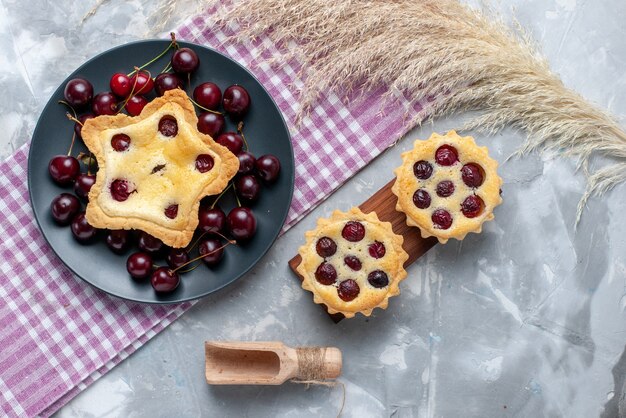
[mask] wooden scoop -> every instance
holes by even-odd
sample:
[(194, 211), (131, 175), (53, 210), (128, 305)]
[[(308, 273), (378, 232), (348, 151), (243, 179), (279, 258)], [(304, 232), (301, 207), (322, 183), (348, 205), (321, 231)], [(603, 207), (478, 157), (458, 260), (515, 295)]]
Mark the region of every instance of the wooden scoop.
[(342, 358), (341, 351), (334, 347), (303, 347), (293, 348), (286, 346), (281, 342), (229, 342), (213, 341), (205, 343), (206, 368), (205, 372), (207, 383), (217, 385), (279, 385), (290, 379), (313, 380), (335, 379), (340, 375), (342, 364)]

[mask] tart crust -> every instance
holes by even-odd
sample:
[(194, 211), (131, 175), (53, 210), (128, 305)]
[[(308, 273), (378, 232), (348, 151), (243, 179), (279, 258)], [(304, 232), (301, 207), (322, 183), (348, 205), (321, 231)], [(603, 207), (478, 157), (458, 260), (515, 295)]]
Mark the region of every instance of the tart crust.
[[(403, 248), (403, 237), (394, 233), (390, 223), (380, 221), (374, 212), (365, 214), (359, 209), (355, 207), (346, 212), (335, 210), (330, 218), (318, 220), (316, 229), (305, 233), (306, 243), (298, 249), (302, 260), (296, 269), (303, 278), (302, 288), (313, 293), (314, 303), (324, 304), (330, 314), (341, 313), (347, 318), (353, 317), (359, 312), (368, 317), (375, 308), (387, 309), (389, 298), (400, 293), (399, 284), (407, 275), (404, 265), (409, 256)], [(331, 263), (337, 271), (337, 281), (331, 285), (325, 285), (316, 281), (315, 272), (318, 266), (325, 261)], [(365, 237), (358, 242), (350, 242), (342, 237), (342, 229), (348, 221), (357, 221), (365, 225)], [(357, 297), (347, 303), (338, 296), (337, 286), (345, 279), (354, 279), (359, 286), (360, 291)], [(323, 237), (330, 237), (338, 246), (335, 254), (324, 259), (316, 252), (316, 242)], [(368, 283), (367, 275), (374, 270), (383, 270), (389, 278), (389, 284), (382, 288), (376, 288)], [(368, 245), (376, 241), (382, 242), (385, 246), (385, 256), (376, 259), (368, 254)], [(358, 255), (363, 265), (359, 271), (354, 271), (344, 264), (343, 259), (347, 255)]]
[[(416, 140), (413, 149), (402, 154), (403, 164), (395, 170), (396, 180), (391, 191), (399, 198), (395, 209), (406, 214), (406, 225), (419, 227), (423, 238), (434, 236), (442, 243), (446, 243), (450, 237), (461, 241), (469, 232), (480, 233), (484, 222), (494, 219), (493, 209), (502, 202), (500, 191), (503, 182), (497, 173), (498, 162), (489, 157), (487, 147), (479, 147), (471, 136), (461, 137), (453, 130), (444, 135), (433, 133), (428, 140)], [(475, 163), (481, 166), (484, 172), (484, 179), (482, 184), (476, 188), (469, 187), (462, 181), (461, 168), (466, 163)], [(436, 150), (444, 144), (453, 145), (458, 152), (459, 161), (451, 166), (440, 166), (435, 161)], [(484, 206), (480, 214), (473, 218), (466, 217), (461, 211), (461, 204), (465, 198), (473, 193), (482, 199)], [(449, 229), (436, 228), (431, 218), (432, 212), (439, 208), (447, 210), (453, 216), (453, 223)], [(422, 159), (432, 164), (433, 172), (429, 179), (421, 180), (413, 174), (413, 165)], [(425, 209), (417, 208), (413, 202), (413, 194), (420, 188), (425, 189), (430, 195), (432, 199), (430, 206)], [(444, 198), (438, 197), (435, 191), (438, 182), (449, 179), (454, 183), (455, 191), (451, 196)]]
[[(95, 183), (90, 191), (86, 214), (88, 222), (96, 228), (119, 229), (140, 229), (158, 238), (171, 247), (184, 247), (189, 243), (198, 224), (198, 209), (202, 197), (220, 193), (239, 169), (239, 160), (227, 148), (217, 143), (208, 135), (200, 133), (197, 129), (198, 120), (193, 106), (185, 92), (175, 88), (147, 104), (139, 116), (133, 117), (122, 114), (111, 116), (103, 115), (86, 121), (82, 129), (83, 140), (96, 159), (99, 167)], [(112, 181), (120, 178), (131, 182), (136, 188), (136, 193), (131, 193), (127, 200), (120, 202), (111, 198), (110, 187)], [(179, 132), (173, 137), (165, 137), (157, 129), (162, 116), (173, 116), (176, 120)], [(126, 151), (118, 152), (111, 147), (111, 138), (118, 133), (129, 135), (131, 139), (130, 147)], [(210, 154), (214, 162), (214, 166), (203, 174), (195, 169), (195, 158), (201, 154)], [(178, 205), (178, 212), (173, 220), (165, 216), (164, 209), (169, 203)]]

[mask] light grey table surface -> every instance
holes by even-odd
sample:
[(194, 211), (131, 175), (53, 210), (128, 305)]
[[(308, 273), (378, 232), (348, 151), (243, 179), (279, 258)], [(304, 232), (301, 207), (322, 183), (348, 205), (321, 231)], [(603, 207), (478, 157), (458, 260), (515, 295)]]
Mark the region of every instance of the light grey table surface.
[[(287, 262), (317, 218), (361, 203), (390, 179), (402, 152), (410, 148), (414, 139), (461, 126), (464, 115), (426, 124), (413, 132), (355, 176), (279, 240), (254, 270), (231, 286), (198, 302), (189, 312), (65, 406), (57, 417), (122, 416), (134, 417), (215, 416), (336, 416), (341, 404), (342, 389), (288, 384), (277, 387), (211, 387), (205, 384), (203, 342), (209, 339), (282, 340), (291, 345), (335, 345), (343, 350), (346, 403), (342, 416), (448, 417), (618, 416), (626, 367), (626, 224), (626, 189), (622, 185), (601, 199), (591, 199), (577, 232), (573, 229), (575, 208), (585, 186), (584, 175), (575, 172), (575, 161), (554, 156), (532, 155), (504, 162), (523, 142), (525, 134), (508, 130), (494, 137), (475, 135), (502, 164), (504, 201), (482, 234), (435, 247), (411, 267), (400, 296), (391, 300), (388, 310), (375, 312), (371, 318), (358, 317), (335, 325), (301, 288), (288, 269)], [(53, 91), (72, 70), (90, 57), (113, 46), (144, 37), (155, 27), (148, 18), (155, 9), (154, 2), (111, 0), (81, 26), (79, 21), (95, 2), (0, 0), (0, 157), (5, 157), (30, 138), (39, 114)], [(500, 0), (496, 6), (506, 15), (513, 13), (536, 40), (566, 84), (622, 119), (626, 114), (626, 7), (624, 0)], [(198, 1), (188, 0), (175, 10), (164, 29), (175, 28), (198, 7)]]

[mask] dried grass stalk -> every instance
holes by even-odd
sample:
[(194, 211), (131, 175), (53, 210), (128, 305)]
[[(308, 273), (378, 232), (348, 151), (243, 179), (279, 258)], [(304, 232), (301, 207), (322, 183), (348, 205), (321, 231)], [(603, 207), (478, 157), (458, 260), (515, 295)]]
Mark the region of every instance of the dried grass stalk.
[[(330, 89), (344, 94), (354, 89), (385, 85), (415, 100), (429, 96), (438, 96), (432, 117), (464, 110), (481, 110), (481, 114), (466, 125), (463, 129), (475, 129), (492, 133), (508, 125), (523, 129), (530, 135), (519, 152), (551, 151), (579, 158), (579, 167), (589, 174), (587, 188), (578, 207), (577, 222), (590, 195), (601, 195), (626, 179), (626, 134), (608, 114), (588, 102), (564, 85), (519, 26), (512, 30), (491, 12), (474, 10), (454, 0), (241, 0), (224, 8), (218, 4), (217, 25), (239, 24), (238, 38), (248, 40), (265, 34), (284, 47), (288, 54), (296, 55), (307, 71), (304, 90), (301, 99), (305, 106), (313, 104), (322, 91)], [(588, 172), (589, 158), (595, 153), (611, 158), (614, 162), (592, 174)]]

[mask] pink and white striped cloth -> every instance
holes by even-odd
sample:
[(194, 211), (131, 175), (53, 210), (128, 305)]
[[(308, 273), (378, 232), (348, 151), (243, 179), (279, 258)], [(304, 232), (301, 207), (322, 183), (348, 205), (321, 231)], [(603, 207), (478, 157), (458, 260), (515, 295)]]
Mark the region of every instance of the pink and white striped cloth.
[[(0, 222), (0, 271), (0, 416), (49, 416), (74, 396), (128, 356), (191, 307), (193, 303), (157, 306), (127, 302), (107, 295), (76, 278), (59, 260), (48, 246), (37, 227), (29, 203), (27, 185), (27, 144), (0, 165), (0, 213), (4, 214)], [(281, 56), (278, 50), (267, 37), (252, 44), (235, 44), (226, 41), (228, 34), (211, 26), (211, 12), (188, 19), (177, 31), (180, 39), (212, 47), (250, 68), (276, 101), (291, 129), (296, 165), (295, 193), (285, 229), (295, 223), (345, 181), (398, 139), (410, 128), (407, 124), (411, 118), (427, 115), (428, 107), (412, 106), (402, 97), (382, 109), (385, 90), (367, 93), (346, 105), (332, 93), (320, 99), (309, 116), (297, 126), (294, 122), (299, 108), (296, 89), (303, 84), (297, 77), (298, 63), (291, 62), (274, 69), (266, 64), (268, 58)]]

